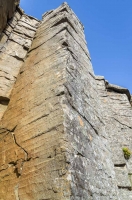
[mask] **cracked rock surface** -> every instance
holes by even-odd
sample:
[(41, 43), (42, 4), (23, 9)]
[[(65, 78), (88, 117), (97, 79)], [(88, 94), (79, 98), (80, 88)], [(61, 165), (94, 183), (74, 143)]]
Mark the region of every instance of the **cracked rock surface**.
[(102, 103), (103, 118), (105, 123), (105, 125), (107, 132), (107, 138), (110, 144), (110, 149), (112, 153), (112, 160), (114, 164), (114, 169), (116, 176), (116, 180), (119, 191), (119, 195), (121, 200), (125, 200), (132, 199), (132, 157), (131, 157), (127, 160), (124, 156), (122, 148), (127, 147), (131, 152), (132, 150), (132, 113), (131, 96), (128, 90), (115, 85), (110, 84), (102, 78), (95, 77), (96, 80), (99, 93), (100, 99)]
[(0, 112), (1, 116), (0, 127), (0, 199), (5, 200), (128, 200), (132, 200), (132, 181), (131, 172), (132, 165), (131, 156), (129, 160), (124, 159), (122, 148), (125, 146), (132, 150), (131, 142), (132, 120), (131, 96), (128, 90), (108, 83), (103, 77), (94, 75), (90, 57), (87, 47), (84, 34), (83, 26), (77, 17), (65, 2), (60, 7), (44, 14), (41, 22), (31, 17), (26, 15), (18, 8), (13, 17), (2, 34), (0, 56)]
[(26, 57), (28, 51), (31, 45), (39, 23), (39, 21), (29, 16), (25, 15), (23, 11), (19, 8), (17, 8), (15, 12), (13, 17), (9, 20), (5, 28), (0, 37), (0, 119), (2, 118), (3, 114), (5, 111), (9, 102), (11, 93), (12, 90), (17, 77), (20, 69), (23, 64)]
[(0, 0), (0, 35), (1, 33), (5, 27), (7, 23), (7, 21), (13, 17), (14, 13), (14, 12), (16, 8), (19, 4), (20, 0)]

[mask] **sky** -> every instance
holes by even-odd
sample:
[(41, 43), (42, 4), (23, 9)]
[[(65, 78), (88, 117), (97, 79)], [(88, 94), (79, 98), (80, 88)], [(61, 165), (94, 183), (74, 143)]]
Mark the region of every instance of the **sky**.
[[(129, 89), (132, 95), (132, 86), (131, 82), (132, 76), (132, 0), (67, 0), (67, 2), (76, 14), (83, 24), (85, 29), (85, 35), (88, 47), (90, 53), (95, 74), (98, 75), (104, 76), (110, 83), (118, 85)], [(39, 19), (42, 19), (42, 14), (48, 11), (56, 8), (64, 2), (60, 0), (21, 0), (20, 6), (24, 10), (26, 14), (31, 15)]]

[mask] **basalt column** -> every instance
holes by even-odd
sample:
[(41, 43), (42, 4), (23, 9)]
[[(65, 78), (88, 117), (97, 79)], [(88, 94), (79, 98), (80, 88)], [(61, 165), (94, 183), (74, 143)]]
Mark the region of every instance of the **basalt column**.
[(18, 76), (15, 85), (11, 94), (10, 102), (2, 118), (0, 125), (0, 196), (1, 200), (98, 200), (115, 200), (119, 199), (117, 186), (115, 178), (114, 166), (112, 162), (110, 149), (105, 128), (105, 124), (102, 117), (102, 105), (98, 93), (96, 82), (91, 63), (84, 36), (83, 27), (79, 20), (65, 2), (62, 6), (43, 15), (43, 19), (37, 31), (31, 47)]

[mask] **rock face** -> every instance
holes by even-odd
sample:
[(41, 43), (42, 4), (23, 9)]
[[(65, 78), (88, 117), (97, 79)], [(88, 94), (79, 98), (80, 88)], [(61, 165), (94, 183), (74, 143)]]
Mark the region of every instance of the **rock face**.
[(110, 84), (109, 83), (105, 81), (103, 77), (101, 78), (96, 77), (98, 90), (100, 95), (100, 100), (101, 98), (103, 108), (102, 109), (104, 115), (103, 118), (107, 132), (107, 138), (110, 144), (110, 146), (112, 154), (112, 160), (114, 165), (114, 169), (116, 176), (116, 180), (119, 190), (119, 195), (121, 200), (126, 199), (132, 199), (132, 159), (125, 159), (125, 156), (123, 152), (123, 148), (126, 147), (131, 151), (132, 149), (132, 106), (130, 102), (131, 96), (128, 90), (124, 88)]
[(0, 50), (0, 119), (6, 109), (10, 99), (10, 95), (12, 90), (18, 74), (21, 67), (24, 62), (24, 58), (26, 57), (27, 52), (31, 45), (39, 23), (39, 21), (35, 19), (24, 14), (22, 10), (19, 8), (17, 8), (12, 19), (9, 20), (4, 30), (1, 35)]
[(19, 4), (20, 0), (0, 0), (0, 33), (2, 32), (6, 25), (8, 20), (12, 18), (14, 14), (14, 12), (16, 8)]
[(68, 5), (65, 3), (58, 8), (44, 14), (42, 22), (23, 14), (22, 11), (18, 9), (2, 34), (1, 47), (0, 71), (1, 75), (0, 84), (0, 109), (1, 114), (0, 131), (0, 199), (5, 200), (95, 200), (132, 200), (132, 161), (131, 157), (126, 160), (123, 153), (122, 148), (126, 147), (132, 151), (131, 132), (132, 134), (132, 108), (130, 103), (131, 97), (128, 90), (120, 87), (109, 84), (103, 77), (95, 76), (92, 67), (89, 53), (87, 48), (82, 25)]

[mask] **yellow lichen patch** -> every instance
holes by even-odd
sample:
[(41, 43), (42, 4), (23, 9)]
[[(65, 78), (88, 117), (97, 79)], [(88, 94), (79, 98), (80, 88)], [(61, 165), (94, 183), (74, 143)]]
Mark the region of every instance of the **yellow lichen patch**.
[(84, 123), (80, 116), (78, 116), (78, 119), (81, 126), (84, 126)]

